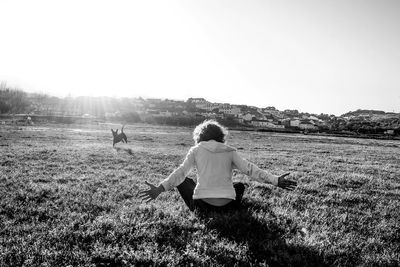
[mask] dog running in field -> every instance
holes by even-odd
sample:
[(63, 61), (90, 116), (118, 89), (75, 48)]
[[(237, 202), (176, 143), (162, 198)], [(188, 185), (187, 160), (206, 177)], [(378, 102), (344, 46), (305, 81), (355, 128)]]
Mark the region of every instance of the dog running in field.
[(114, 147), (116, 143), (123, 141), (123, 142), (127, 143), (127, 138), (124, 132), (123, 133), (124, 126), (124, 124), (121, 129), (121, 133), (118, 134), (118, 130), (117, 128), (115, 132), (112, 128), (111, 130), (113, 135), (113, 147)]

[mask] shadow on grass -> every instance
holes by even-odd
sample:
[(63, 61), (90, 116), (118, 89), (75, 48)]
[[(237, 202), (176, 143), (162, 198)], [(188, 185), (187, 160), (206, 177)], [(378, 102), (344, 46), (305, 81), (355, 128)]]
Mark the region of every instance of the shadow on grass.
[[(301, 238), (297, 228), (292, 222), (278, 223), (280, 219), (266, 206), (248, 200), (242, 204), (241, 210), (222, 214), (211, 214), (201, 217), (205, 220), (206, 228), (216, 230), (220, 237), (225, 238), (239, 244), (244, 244), (248, 247), (246, 257), (248, 262), (244, 262), (240, 265), (265, 264), (272, 266), (324, 266), (325, 264), (322, 256), (316, 251), (311, 248), (304, 246), (286, 243), (284, 237), (293, 239), (293, 235), (297, 235)], [(222, 264), (229, 263), (235, 264), (235, 259), (220, 257), (218, 262)], [(258, 217), (257, 213), (263, 215)]]
[(130, 148), (118, 147), (114, 147), (114, 149), (118, 152), (125, 152), (130, 155), (133, 155), (133, 150)]

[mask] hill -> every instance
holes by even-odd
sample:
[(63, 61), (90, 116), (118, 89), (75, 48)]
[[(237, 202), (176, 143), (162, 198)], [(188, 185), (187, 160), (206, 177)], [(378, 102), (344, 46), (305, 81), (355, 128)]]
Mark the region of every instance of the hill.
[[(323, 114), (312, 114), (295, 110), (287, 110), (281, 111), (271, 106), (263, 108), (243, 105), (232, 105), (228, 103), (212, 103), (203, 98), (190, 98), (186, 101), (161, 99), (94, 97), (69, 97), (61, 98), (40, 94), (29, 94), (20, 90), (14, 90), (2, 85), (0, 89), (0, 116), (8, 116), (9, 121), (18, 122), (26, 121), (28, 115), (34, 123), (48, 120), (56, 122), (73, 123), (80, 121), (86, 122), (90, 119), (97, 122), (109, 122), (132, 123), (142, 122), (153, 124), (185, 126), (193, 126), (206, 119), (215, 119), (229, 127), (239, 129), (249, 129), (282, 132), (294, 132), (351, 135), (361, 137), (386, 138), (397, 138), (400, 134), (400, 113), (389, 113), (377, 110), (358, 110), (348, 112), (338, 117), (333, 115)], [(22, 114), (20, 118), (16, 118), (14, 114)]]
[(356, 116), (367, 115), (382, 115), (386, 114), (386, 112), (377, 110), (367, 110), (359, 109), (355, 111), (351, 111), (346, 113), (342, 115), (340, 116), (342, 117)]

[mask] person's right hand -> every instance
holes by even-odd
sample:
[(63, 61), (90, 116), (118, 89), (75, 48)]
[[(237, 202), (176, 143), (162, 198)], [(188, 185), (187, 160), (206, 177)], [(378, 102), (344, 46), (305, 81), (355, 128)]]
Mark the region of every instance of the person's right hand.
[(139, 192), (139, 197), (141, 197), (142, 201), (146, 201), (146, 203), (148, 203), (153, 200), (157, 198), (159, 194), (160, 194), (164, 191), (165, 191), (163, 186), (161, 185), (158, 187), (146, 181), (144, 182), (151, 188), (148, 190), (143, 190)]
[(286, 173), (278, 177), (278, 184), (277, 186), (284, 189), (292, 191), (293, 190), (294, 190), (297, 185), (297, 182), (295, 181), (289, 180), (285, 178), (285, 177), (289, 175), (291, 173)]

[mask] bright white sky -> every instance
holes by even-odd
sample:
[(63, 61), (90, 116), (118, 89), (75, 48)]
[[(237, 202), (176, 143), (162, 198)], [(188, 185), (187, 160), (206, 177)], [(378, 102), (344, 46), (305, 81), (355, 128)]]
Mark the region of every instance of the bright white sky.
[(43, 92), (59, 96), (77, 95), (141, 96), (185, 100), (190, 97), (203, 97), (212, 102), (253, 105), (259, 107), (274, 106), (280, 110), (297, 109), (302, 112), (340, 114), (361, 108), (400, 112), (400, 1), (378, 0), (328, 0), (302, 1), (266, 0), (156, 1), (83, 1), (39, 1), (2, 0), (0, 4), (0, 81), (27, 91)]

